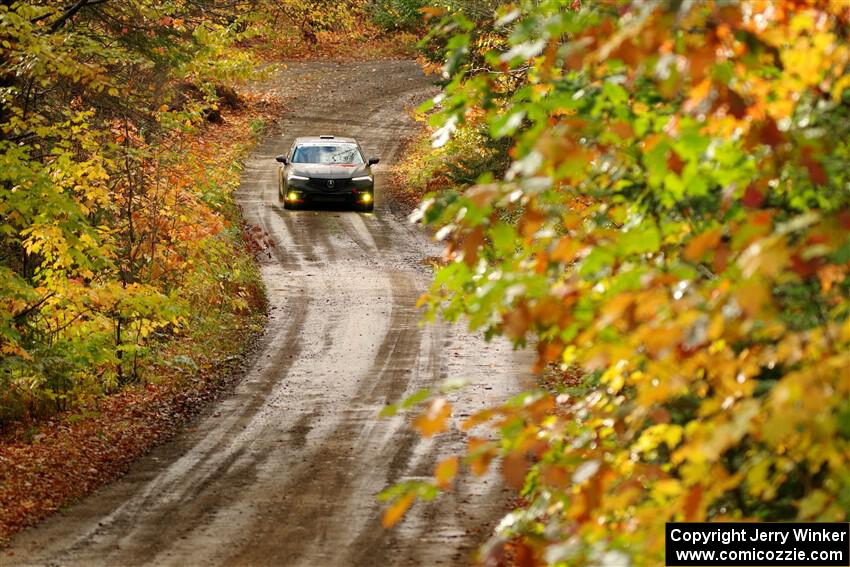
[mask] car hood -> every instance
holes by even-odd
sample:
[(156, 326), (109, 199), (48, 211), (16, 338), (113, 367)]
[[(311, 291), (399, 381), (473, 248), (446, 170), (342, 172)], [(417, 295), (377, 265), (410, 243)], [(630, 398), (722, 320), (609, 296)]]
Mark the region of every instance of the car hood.
[(370, 173), (368, 164), (353, 165), (345, 164), (322, 164), (292, 163), (289, 171), (293, 174), (307, 177), (327, 179), (346, 179), (357, 176), (367, 175)]

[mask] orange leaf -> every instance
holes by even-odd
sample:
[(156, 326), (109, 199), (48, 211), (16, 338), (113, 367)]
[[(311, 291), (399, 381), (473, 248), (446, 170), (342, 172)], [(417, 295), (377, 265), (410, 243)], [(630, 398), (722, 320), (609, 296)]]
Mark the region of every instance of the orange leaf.
[(465, 235), (461, 246), (464, 255), (463, 260), (467, 265), (472, 266), (477, 263), (478, 257), (478, 251), (484, 240), (483, 226), (478, 226), (470, 232)]
[(695, 84), (702, 81), (709, 71), (711, 67), (717, 60), (717, 47), (710, 40), (706, 45), (690, 50), (688, 54), (690, 74)]
[[(555, 406), (555, 398), (549, 394), (545, 394), (529, 405), (523, 408), (523, 412), (530, 416), (535, 422), (541, 420), (552, 412)], [(558, 351), (563, 353), (563, 344), (559, 343)]]
[(495, 185), (489, 184), (491, 185), (478, 185), (473, 187), (466, 191), (466, 195), (477, 207), (482, 208), (490, 204), (498, 194), (498, 190)]
[(408, 492), (399, 498), (389, 507), (385, 511), (382, 518), (382, 526), (385, 528), (389, 528), (395, 525), (404, 515), (413, 503), (416, 497), (415, 492)]
[(520, 303), (512, 310), (507, 312), (503, 317), (503, 328), (506, 335), (512, 339), (519, 339), (524, 337), (531, 324), (531, 316), (527, 307), (524, 303)]
[(446, 12), (445, 8), (429, 6), (426, 6), (418, 9), (418, 11), (424, 16), (426, 20), (432, 18), (442, 17)]
[(447, 430), (447, 420), (450, 416), (451, 412), (451, 406), (445, 398), (438, 398), (433, 400), (427, 410), (414, 419), (413, 426), (425, 437), (429, 437)]
[(608, 128), (622, 140), (627, 140), (633, 138), (635, 134), (633, 129), (629, 123), (625, 121), (617, 121), (609, 124)]
[(480, 476), (486, 473), (495, 455), (495, 450), (492, 443), (484, 439), (475, 438), (471, 438), (468, 445), (469, 459), (469, 464), (472, 471), (475, 475)]
[(533, 549), (521, 541), (516, 542), (512, 542), (511, 546), (512, 550), (512, 563), (518, 567), (533, 567), (538, 564), (535, 559)]
[(685, 164), (679, 155), (674, 150), (670, 150), (670, 153), (668, 157), (667, 164), (668, 169), (679, 175), (682, 171)]
[(690, 90), (690, 94), (688, 99), (685, 103), (683, 109), (689, 113), (694, 111), (710, 94), (712, 82), (708, 79), (705, 79)]
[(685, 521), (688, 522), (696, 521), (698, 519), (698, 515), (703, 493), (703, 487), (700, 485), (695, 485), (689, 492), (685, 500), (683, 508), (684, 510)]
[(722, 234), (722, 230), (718, 227), (704, 232), (696, 236), (689, 241), (685, 250), (684, 254), (687, 259), (693, 261), (699, 261), (708, 250), (717, 246), (720, 241)]
[(537, 211), (532, 207), (528, 207), (520, 219), (518, 224), (522, 235), (528, 237), (532, 236), (543, 224), (546, 217), (541, 213)]
[(502, 461), (501, 473), (507, 485), (517, 490), (521, 489), (524, 483), (526, 474), (528, 470), (528, 463), (523, 454), (517, 453), (509, 453)]
[(730, 247), (724, 244), (716, 249), (712, 262), (712, 265), (715, 272), (719, 274), (726, 270), (731, 252)]
[(542, 480), (547, 486), (564, 489), (571, 484), (571, 478), (565, 467), (553, 464), (541, 464), (540, 474)]
[(820, 281), (822, 290), (825, 292), (829, 292), (835, 284), (842, 282), (846, 276), (846, 268), (833, 264), (828, 264), (818, 269), (817, 274)]
[(492, 410), (486, 409), (477, 412), (473, 414), (463, 422), (462, 426), (461, 426), (464, 431), (468, 430), (476, 426), (484, 423), (492, 418), (495, 414)]
[(551, 258), (553, 261), (565, 263), (571, 262), (576, 256), (577, 253), (580, 248), (580, 244), (576, 241), (566, 236), (560, 238), (557, 242), (551, 254)]
[(459, 466), (459, 461), (457, 456), (452, 456), (440, 462), (437, 466), (434, 474), (437, 486), (443, 489), (449, 488), (450, 482), (457, 474)]

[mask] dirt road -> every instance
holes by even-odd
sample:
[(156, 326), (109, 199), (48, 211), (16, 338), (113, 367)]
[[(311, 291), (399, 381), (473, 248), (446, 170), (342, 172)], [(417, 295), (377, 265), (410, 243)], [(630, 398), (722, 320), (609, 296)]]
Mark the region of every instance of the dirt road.
[[(375, 495), (391, 483), (428, 476), (439, 458), (459, 449), (466, 440), (459, 430), (425, 441), (409, 429), (409, 417), (377, 418), (385, 404), (451, 377), (469, 377), (475, 384), (452, 397), (456, 422), (490, 400), (500, 399), (514, 390), (529, 364), (503, 343), (487, 344), (457, 328), (418, 325), (420, 316), (413, 304), (429, 283), (430, 274), (424, 259), (440, 252), (421, 229), (410, 225), (381, 187), (381, 171), (398, 156), (401, 141), (415, 126), (405, 111), (436, 92), (413, 62), (293, 63), (273, 82), (291, 97), (281, 134), (264, 140), (247, 163), (237, 197), (248, 221), (265, 229), (278, 244), (261, 266), (271, 303), (270, 324), (254, 361), (232, 395), (189, 425), (177, 438), (140, 460), (125, 477), (35, 529), (21, 533), (0, 558), (1, 565), (220, 565), (357, 566), (467, 564), (472, 550), (504, 506), (504, 494), (496, 477), (461, 484), (436, 503), (418, 505), (396, 529), (383, 531)], [(284, 153), (295, 136), (318, 133), (356, 136), (370, 155), (380, 156), (376, 213), (368, 215), (342, 211), (284, 211), (276, 197), (276, 154)]]

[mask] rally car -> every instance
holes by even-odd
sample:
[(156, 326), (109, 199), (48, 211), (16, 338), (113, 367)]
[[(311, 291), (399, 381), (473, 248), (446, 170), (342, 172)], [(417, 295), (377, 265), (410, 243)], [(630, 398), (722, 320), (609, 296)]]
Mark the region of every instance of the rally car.
[(287, 155), (279, 155), (275, 158), (280, 164), (278, 176), (278, 194), (286, 209), (293, 209), (311, 202), (337, 202), (347, 203), (361, 211), (372, 211), (374, 207), (374, 177), (370, 168), (379, 162), (378, 158), (365, 159), (361, 148), (356, 139), (324, 135), (296, 138)]

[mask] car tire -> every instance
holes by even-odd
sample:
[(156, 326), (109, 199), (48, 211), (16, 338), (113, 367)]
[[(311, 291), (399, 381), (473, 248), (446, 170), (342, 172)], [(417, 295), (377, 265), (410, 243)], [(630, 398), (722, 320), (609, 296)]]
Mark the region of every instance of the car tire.
[(356, 205), (356, 210), (359, 212), (373, 212), (374, 208), (374, 203), (370, 203), (365, 205), (361, 204), (360, 205)]
[(284, 199), (283, 204), (284, 209), (289, 210), (294, 210), (298, 207), (296, 203), (292, 203), (285, 200)]

